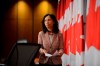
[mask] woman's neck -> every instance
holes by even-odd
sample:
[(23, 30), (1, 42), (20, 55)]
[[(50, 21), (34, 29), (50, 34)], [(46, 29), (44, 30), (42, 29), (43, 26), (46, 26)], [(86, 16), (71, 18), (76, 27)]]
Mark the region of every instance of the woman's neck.
[(53, 32), (52, 31), (48, 31), (49, 34), (52, 35), (53, 35)]
[(52, 29), (48, 28), (48, 31), (51, 32), (52, 32)]

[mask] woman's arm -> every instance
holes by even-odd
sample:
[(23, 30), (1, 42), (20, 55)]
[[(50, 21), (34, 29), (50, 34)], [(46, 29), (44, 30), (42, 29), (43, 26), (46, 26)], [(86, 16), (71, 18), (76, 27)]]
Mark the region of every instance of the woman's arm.
[(41, 47), (39, 51), (41, 54), (45, 54), (47, 52), (44, 48), (43, 50), (43, 43), (42, 32), (39, 32), (38, 37), (38, 44), (41, 44)]
[(64, 43), (63, 36), (60, 32), (59, 39), (59, 44), (60, 42), (59, 47), (59, 52), (58, 50), (59, 55), (62, 55), (64, 51)]

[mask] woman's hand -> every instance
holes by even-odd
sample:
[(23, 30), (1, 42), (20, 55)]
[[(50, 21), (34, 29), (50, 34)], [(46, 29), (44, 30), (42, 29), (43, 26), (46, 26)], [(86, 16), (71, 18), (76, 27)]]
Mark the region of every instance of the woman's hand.
[(63, 50), (59, 50), (58, 53), (58, 55), (62, 55), (63, 54)]
[(40, 48), (40, 53), (44, 53), (43, 54), (47, 53), (47, 50)]
[(64, 53), (63, 52), (62, 50), (57, 51), (59, 50), (56, 50), (53, 55), (54, 56), (60, 56)]

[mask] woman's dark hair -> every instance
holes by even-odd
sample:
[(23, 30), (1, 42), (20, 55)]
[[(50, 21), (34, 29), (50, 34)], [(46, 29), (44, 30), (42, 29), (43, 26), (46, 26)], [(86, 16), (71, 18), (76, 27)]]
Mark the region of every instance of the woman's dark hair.
[(54, 23), (53, 26), (53, 33), (58, 33), (59, 31), (58, 26), (58, 22), (55, 16), (56, 15), (51, 14), (47, 14), (43, 17), (42, 24), (42, 28), (44, 33), (46, 33), (48, 30), (45, 25), (44, 22), (46, 17), (49, 16), (50, 16)]

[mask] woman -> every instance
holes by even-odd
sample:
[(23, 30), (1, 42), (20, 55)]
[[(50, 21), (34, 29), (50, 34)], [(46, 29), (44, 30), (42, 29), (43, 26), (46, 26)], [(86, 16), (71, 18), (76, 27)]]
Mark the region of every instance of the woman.
[(38, 43), (41, 44), (41, 47), (39, 51), (40, 52), (39, 61), (40, 65), (51, 66), (62, 66), (62, 62), (61, 57), (63, 53), (63, 44), (64, 46), (63, 41), (63, 37), (61, 33), (59, 32), (57, 19), (56, 19), (55, 15), (51, 14), (46, 14), (43, 18), (42, 22), (42, 26), (43, 30), (39, 32), (38, 37)]

